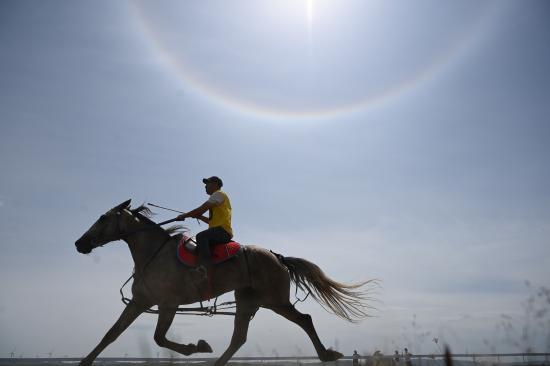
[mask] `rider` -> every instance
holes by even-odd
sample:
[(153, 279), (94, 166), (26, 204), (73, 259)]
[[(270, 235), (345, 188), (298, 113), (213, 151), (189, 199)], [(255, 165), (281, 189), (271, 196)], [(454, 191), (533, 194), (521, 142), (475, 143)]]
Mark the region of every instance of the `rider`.
[[(198, 233), (196, 236), (200, 264), (206, 272), (212, 265), (210, 253), (210, 245), (226, 243), (230, 241), (233, 236), (231, 224), (231, 204), (228, 196), (225, 192), (221, 191), (223, 184), (222, 180), (217, 176), (213, 176), (202, 180), (205, 185), (206, 193), (210, 195), (209, 199), (200, 206), (188, 212), (177, 216), (177, 221), (182, 221), (186, 218), (190, 217), (199, 219), (209, 225), (208, 229)], [(209, 211), (209, 218), (202, 215), (207, 211)]]

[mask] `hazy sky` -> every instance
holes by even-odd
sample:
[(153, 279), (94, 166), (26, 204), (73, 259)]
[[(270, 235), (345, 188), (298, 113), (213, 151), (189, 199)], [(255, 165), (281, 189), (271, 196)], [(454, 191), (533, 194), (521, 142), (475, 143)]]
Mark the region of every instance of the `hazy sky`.
[[(449, 342), (456, 352), (519, 351), (501, 341), (504, 334), (496, 328), (506, 313), (518, 327), (525, 324), (523, 302), (533, 287), (549, 286), (550, 264), (550, 4), (546, 2), (427, 1), (405, 2), (329, 0), (149, 2), (101, 1), (0, 1), (0, 355), (87, 355), (122, 311), (118, 289), (132, 271), (132, 260), (124, 242), (112, 243), (86, 256), (77, 253), (73, 243), (104, 211), (131, 197), (134, 205), (151, 202), (188, 211), (206, 199), (200, 178), (219, 174), (232, 200), (236, 240), (316, 262), (331, 278), (341, 281), (381, 278), (376, 316), (354, 326), (326, 313), (313, 300), (299, 305), (300, 310), (311, 314), (323, 342), (346, 353), (400, 350), (408, 345), (413, 353), (437, 351), (433, 337)], [(310, 355), (315, 353), (304, 332), (265, 309), (252, 320), (248, 341), (237, 355)], [(178, 317), (170, 330), (171, 338), (187, 343), (206, 338), (217, 356), (227, 347), (232, 330), (232, 318)], [(153, 343), (154, 315), (143, 315), (102, 356), (167, 354)], [(169, 213), (157, 211), (156, 221), (173, 217)], [(544, 350), (539, 339), (531, 341), (538, 351)], [(186, 223), (195, 233), (205, 227)]]

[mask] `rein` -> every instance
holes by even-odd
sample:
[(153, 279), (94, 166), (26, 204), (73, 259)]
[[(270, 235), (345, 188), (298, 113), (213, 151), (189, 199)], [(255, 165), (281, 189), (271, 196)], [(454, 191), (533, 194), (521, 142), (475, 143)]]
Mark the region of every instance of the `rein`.
[[(217, 304), (218, 297), (216, 297), (213, 305), (209, 306), (202, 306), (202, 301), (200, 307), (178, 307), (176, 310), (176, 315), (188, 315), (205, 316), (224, 315), (228, 315), (235, 316), (236, 312), (229, 312), (224, 310), (227, 310), (236, 308), (235, 301), (224, 302), (220, 304)], [(121, 299), (124, 304), (128, 305), (132, 300), (124, 296), (123, 289), (126, 285), (134, 276), (133, 273), (128, 280), (124, 283), (120, 289)], [(145, 313), (154, 314), (159, 314), (159, 311), (152, 308), (150, 308), (144, 311)]]

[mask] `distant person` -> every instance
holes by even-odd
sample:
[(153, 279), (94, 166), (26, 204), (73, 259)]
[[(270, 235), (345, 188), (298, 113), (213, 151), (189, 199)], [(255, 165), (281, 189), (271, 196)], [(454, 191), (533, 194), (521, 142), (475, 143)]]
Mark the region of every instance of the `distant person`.
[[(213, 176), (202, 180), (205, 185), (205, 192), (210, 195), (209, 199), (200, 206), (186, 213), (180, 215), (176, 218), (180, 221), (190, 217), (199, 219), (209, 225), (209, 229), (199, 232), (196, 236), (197, 245), (200, 267), (204, 272), (205, 276), (211, 270), (212, 264), (210, 249), (211, 245), (227, 243), (232, 239), (233, 235), (231, 224), (232, 209), (228, 195), (221, 190), (223, 183), (221, 179), (217, 176)], [(202, 216), (206, 211), (210, 212), (208, 217)]]
[(353, 366), (358, 366), (359, 364), (359, 359), (360, 355), (357, 352), (357, 350), (354, 350), (353, 356), (353, 360), (352, 362)]
[(399, 354), (398, 350), (395, 350), (394, 355), (393, 362), (395, 366), (399, 365), (400, 357), (399, 359)]
[(404, 351), (405, 365), (408, 366), (412, 366), (412, 363), (411, 358), (412, 354), (409, 352), (407, 348), (404, 348), (405, 353)]

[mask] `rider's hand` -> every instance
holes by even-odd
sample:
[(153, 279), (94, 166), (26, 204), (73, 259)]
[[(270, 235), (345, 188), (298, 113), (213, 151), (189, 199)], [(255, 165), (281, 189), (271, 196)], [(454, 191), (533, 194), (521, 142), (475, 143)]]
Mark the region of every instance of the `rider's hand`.
[(184, 221), (186, 217), (186, 215), (185, 214), (181, 214), (177, 216), (176, 219), (178, 221)]

